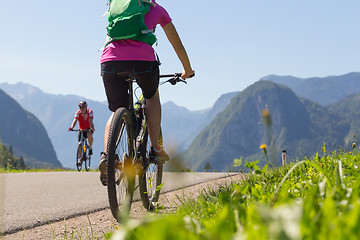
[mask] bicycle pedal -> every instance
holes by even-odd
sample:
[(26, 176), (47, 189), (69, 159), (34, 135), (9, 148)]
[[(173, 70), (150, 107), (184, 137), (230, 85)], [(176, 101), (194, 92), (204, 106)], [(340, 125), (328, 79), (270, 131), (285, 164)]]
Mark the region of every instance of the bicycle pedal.
[(103, 186), (107, 186), (108, 180), (106, 175), (106, 178), (102, 178), (102, 176), (100, 176), (100, 180)]

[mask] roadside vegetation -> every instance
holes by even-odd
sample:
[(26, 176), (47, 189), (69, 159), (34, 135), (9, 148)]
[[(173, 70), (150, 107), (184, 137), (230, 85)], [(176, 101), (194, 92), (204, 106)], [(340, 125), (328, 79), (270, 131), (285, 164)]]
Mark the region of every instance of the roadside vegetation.
[(139, 220), (129, 220), (112, 233), (107, 234), (107, 239), (154, 239), (158, 240), (165, 239), (294, 239), (358, 239), (360, 232), (360, 156), (358, 148), (354, 143), (351, 153), (340, 149), (330, 153), (326, 152), (325, 145), (322, 153), (282, 167), (272, 167), (269, 163), (261, 169), (256, 162), (249, 162), (244, 165), (250, 169), (250, 173), (246, 175), (246, 181), (234, 182), (226, 186), (222, 186), (215, 190), (205, 189), (197, 200), (183, 199), (176, 214), (165, 214)]
[(25, 165), (24, 161), (22, 157), (18, 158), (14, 156), (12, 150), (12, 146), (11, 146), (8, 148), (0, 142), (0, 173), (3, 172), (24, 170), (25, 169)]
[[(21, 157), (19, 158), (13, 155), (12, 146), (7, 147), (0, 142), (0, 173), (9, 173), (30, 172), (48, 172), (53, 171), (51, 172), (58, 171), (78, 171), (73, 169), (59, 168), (54, 169), (46, 168), (30, 168), (25, 166), (24, 159)], [(98, 169), (90, 169), (90, 171), (98, 171)]]

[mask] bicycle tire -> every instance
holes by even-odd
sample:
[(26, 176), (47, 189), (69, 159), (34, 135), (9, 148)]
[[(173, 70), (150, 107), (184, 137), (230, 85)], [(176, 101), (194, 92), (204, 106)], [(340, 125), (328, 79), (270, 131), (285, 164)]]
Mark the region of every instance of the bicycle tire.
[(80, 172), (82, 169), (82, 153), (83, 155), (82, 150), (83, 146), (81, 142), (80, 144), (78, 144), (77, 152), (76, 157), (76, 166), (78, 171)]
[[(160, 162), (150, 161), (147, 167), (139, 176), (139, 188), (141, 200), (145, 209), (149, 211), (154, 211), (156, 208), (155, 203), (158, 202), (159, 197), (162, 185), (163, 166), (164, 162)], [(149, 155), (150, 145), (148, 142), (148, 132), (146, 128), (144, 135), (143, 141), (140, 145), (140, 157), (144, 160), (149, 159)], [(161, 141), (162, 143), (162, 137), (160, 134)]]
[(91, 156), (89, 153), (89, 149), (87, 147), (86, 149), (86, 155), (85, 166), (85, 170), (88, 171), (90, 170)]
[[(108, 139), (108, 144), (107, 148), (108, 158), (107, 171), (108, 181), (107, 185), (109, 205), (110, 205), (111, 212), (114, 218), (121, 222), (123, 215), (128, 216), (131, 207), (135, 185), (135, 174), (132, 167), (133, 165), (132, 160), (134, 155), (133, 124), (131, 112), (124, 108), (119, 108), (114, 114), (111, 122)], [(117, 158), (119, 161), (116, 163)]]

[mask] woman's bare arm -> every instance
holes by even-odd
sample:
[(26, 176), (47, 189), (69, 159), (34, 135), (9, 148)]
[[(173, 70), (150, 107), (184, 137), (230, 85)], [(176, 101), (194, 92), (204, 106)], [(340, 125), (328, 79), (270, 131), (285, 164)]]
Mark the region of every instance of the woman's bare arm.
[(190, 78), (194, 73), (193, 69), (192, 68), (186, 51), (178, 34), (175, 27), (172, 22), (171, 22), (166, 25), (163, 28), (167, 37), (169, 41), (173, 47), (179, 59), (183, 66), (184, 70), (182, 76), (183, 79)]

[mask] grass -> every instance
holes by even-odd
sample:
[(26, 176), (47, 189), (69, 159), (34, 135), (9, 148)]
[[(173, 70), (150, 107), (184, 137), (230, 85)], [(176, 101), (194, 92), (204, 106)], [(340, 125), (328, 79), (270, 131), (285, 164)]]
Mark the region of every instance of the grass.
[(312, 239), (357, 239), (360, 235), (360, 154), (354, 154), (354, 148), (351, 153), (343, 151), (335, 151), (329, 154), (324, 151), (321, 157), (317, 154), (310, 158), (278, 168), (266, 168), (261, 169), (255, 164), (250, 164), (256, 171), (248, 175), (245, 181), (237, 182), (222, 186), (215, 190), (205, 189), (199, 198), (194, 201), (183, 201), (176, 214), (161, 216), (148, 219), (130, 221), (112, 234), (112, 239), (184, 239)]
[(67, 171), (69, 170), (61, 169), (26, 169), (22, 170), (14, 169), (8, 169), (0, 168), (0, 173), (16, 173), (33, 172), (54, 172)]
[[(78, 170), (74, 169), (65, 169), (61, 168), (57, 169), (39, 169), (31, 168), (22, 170), (12, 169), (9, 170), (9, 169), (0, 168), (0, 173), (18, 173), (35, 172), (63, 172), (65, 171), (70, 172), (78, 172)], [(97, 172), (99, 171), (97, 167), (96, 169), (90, 169), (89, 172)], [(83, 169), (80, 171), (85, 172), (87, 172)]]
[(172, 214), (155, 214), (139, 220), (130, 220), (115, 231), (98, 236), (94, 236), (90, 222), (90, 229), (74, 230), (65, 235), (65, 239), (145, 239), (150, 240), (175, 239), (205, 239), (290, 239), (358, 239), (360, 235), (360, 154), (354, 146), (351, 152), (340, 150), (327, 153), (324, 147), (321, 157), (319, 154), (288, 165), (284, 167), (275, 168), (268, 165), (261, 169), (255, 162), (245, 164), (250, 168), (251, 173), (247, 174), (244, 181), (234, 181), (230, 184), (221, 186), (216, 189), (203, 189), (201, 196), (194, 200), (188, 199), (184, 196), (178, 196), (179, 203), (177, 212)]

